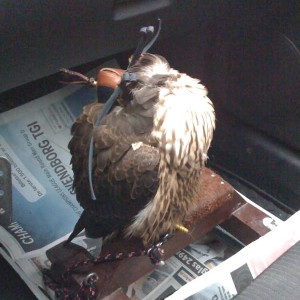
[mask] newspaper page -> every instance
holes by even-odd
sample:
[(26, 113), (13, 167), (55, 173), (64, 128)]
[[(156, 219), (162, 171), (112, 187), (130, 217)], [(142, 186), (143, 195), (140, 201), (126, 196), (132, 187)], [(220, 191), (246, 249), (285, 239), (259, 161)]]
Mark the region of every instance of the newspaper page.
[[(97, 90), (86, 86), (70, 85), (52, 93), (9, 111), (0, 114), (0, 155), (6, 158), (11, 163), (13, 212), (11, 223), (6, 226), (0, 226), (0, 254), (8, 261), (39, 299), (46, 299), (53, 298), (52, 292), (45, 289), (42, 277), (41, 268), (50, 268), (50, 263), (45, 254), (46, 250), (67, 239), (82, 211), (81, 207), (76, 200), (72, 187), (73, 181), (73, 174), (70, 164), (70, 154), (67, 146), (71, 137), (70, 129), (77, 116), (82, 112), (83, 106), (96, 100)], [(86, 239), (83, 233), (73, 240), (87, 249), (94, 255), (99, 255), (101, 248), (101, 240)], [(92, 73), (93, 76), (101, 67), (118, 67), (116, 61), (112, 60), (107, 62)]]
[(231, 299), (242, 291), (246, 286), (284, 253), (300, 240), (300, 212), (297, 212), (286, 221), (281, 223), (278, 227), (272, 227), (273, 230), (244, 248), (236, 254), (222, 263), (212, 270), (201, 277), (199, 277), (188, 283), (176, 292), (167, 298), (168, 300), (197, 299), (205, 300), (218, 299)]
[(144, 300), (163, 299), (172, 294), (188, 282), (204, 274), (234, 254), (233, 250), (221, 241), (217, 239), (212, 235), (207, 235), (207, 236), (189, 245), (185, 248), (179, 251), (172, 257), (167, 260), (163, 266), (159, 266), (152, 272), (148, 274), (129, 286), (127, 289), (126, 294), (130, 299), (135, 300), (146, 299)]
[[(71, 232), (82, 211), (81, 207), (76, 200), (72, 187), (73, 183), (73, 175), (70, 163), (70, 154), (67, 146), (70, 139), (70, 129), (75, 119), (82, 111), (84, 105), (96, 100), (96, 88), (70, 85), (55, 92), (4, 113), (0, 114), (0, 155), (5, 157), (11, 162), (13, 190), (13, 211), (12, 222), (6, 226), (0, 227), (0, 240), (2, 244), (15, 260), (24, 254), (44, 247)], [(116, 61), (109, 61), (104, 65), (112, 67), (117, 66)]]

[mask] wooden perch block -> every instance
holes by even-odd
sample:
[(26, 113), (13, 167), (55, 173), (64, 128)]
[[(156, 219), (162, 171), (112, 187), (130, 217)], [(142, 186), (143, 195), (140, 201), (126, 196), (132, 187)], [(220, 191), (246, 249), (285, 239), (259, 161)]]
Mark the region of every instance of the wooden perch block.
[[(210, 231), (217, 225), (229, 218), (231, 214), (244, 204), (242, 198), (238, 196), (231, 185), (230, 185), (219, 176), (208, 168), (204, 168), (202, 176), (197, 189), (195, 205), (187, 217), (184, 225), (189, 229), (189, 233), (178, 232), (164, 244), (163, 248), (165, 252), (164, 259), (168, 258), (176, 253), (180, 250)], [(87, 273), (96, 272), (99, 278), (97, 285), (98, 295), (97, 299), (101, 299), (123, 286), (127, 286), (155, 268), (155, 266), (151, 264), (148, 256), (141, 256), (114, 262), (106, 263), (90, 267)], [(110, 253), (126, 252), (140, 250), (143, 248), (140, 240), (136, 239), (127, 240), (123, 239), (104, 246), (102, 250), (103, 255)], [(69, 249), (63, 247), (61, 244), (49, 250), (47, 254), (51, 261), (58, 261), (66, 267), (71, 265), (70, 261), (74, 262), (74, 253), (69, 255), (69, 261), (67, 257)], [(84, 277), (74, 277), (80, 286)], [(82, 254), (80, 254), (77, 261), (82, 260)], [(63, 259), (58, 258), (63, 256)]]

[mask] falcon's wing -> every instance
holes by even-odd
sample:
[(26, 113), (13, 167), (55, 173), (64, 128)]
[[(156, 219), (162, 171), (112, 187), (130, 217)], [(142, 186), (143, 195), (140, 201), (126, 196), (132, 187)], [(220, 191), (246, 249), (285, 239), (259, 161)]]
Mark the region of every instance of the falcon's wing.
[[(74, 124), (71, 131), (73, 135), (69, 145), (72, 157), (71, 161), (74, 173), (74, 186), (78, 201), (88, 213), (90, 228), (96, 236), (104, 236), (115, 230), (129, 224), (133, 218), (154, 196), (158, 187), (158, 174), (159, 156), (158, 149), (151, 146), (150, 129), (148, 124), (138, 124), (119, 107), (115, 107), (113, 111), (103, 119), (100, 126), (93, 130), (93, 125), (103, 106), (97, 102), (86, 107), (83, 113)], [(97, 200), (93, 201), (90, 197), (90, 192), (88, 178), (88, 156), (90, 139), (93, 133), (95, 144), (93, 162), (93, 186)]]

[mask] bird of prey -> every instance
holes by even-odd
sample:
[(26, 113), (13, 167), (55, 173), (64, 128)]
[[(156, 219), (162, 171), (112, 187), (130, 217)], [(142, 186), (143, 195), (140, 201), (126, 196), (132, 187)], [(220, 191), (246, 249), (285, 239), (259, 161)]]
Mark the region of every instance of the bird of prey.
[[(117, 103), (96, 127), (97, 117), (105, 104), (97, 102), (87, 105), (71, 128), (72, 137), (69, 146), (72, 157), (71, 162), (74, 173), (74, 187), (78, 201), (84, 209), (77, 226), (84, 229), (89, 237), (105, 237), (118, 232), (127, 237), (140, 237), (145, 246), (155, 242), (164, 234), (174, 232), (177, 226), (181, 226), (188, 211), (192, 208), (195, 190), (201, 175), (201, 170), (207, 158), (207, 152), (210, 146), (215, 126), (215, 115), (213, 105), (207, 94), (207, 90), (199, 81), (170, 67), (166, 59), (161, 56), (144, 52), (133, 65), (129, 66), (126, 73), (133, 80), (121, 82), (119, 86), (121, 90)], [(92, 200), (90, 194), (88, 162), (90, 143), (92, 136), (94, 149), (92, 159), (91, 174), (96, 200)], [(115, 75), (120, 81), (123, 72), (116, 70)]]

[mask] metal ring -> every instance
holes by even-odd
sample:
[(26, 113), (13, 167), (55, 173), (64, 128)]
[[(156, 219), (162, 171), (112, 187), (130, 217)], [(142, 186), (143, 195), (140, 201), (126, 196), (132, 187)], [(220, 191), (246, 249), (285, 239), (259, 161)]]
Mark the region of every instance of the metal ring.
[(99, 278), (97, 274), (93, 272), (93, 273), (88, 274), (83, 281), (83, 284), (86, 286), (90, 286), (96, 282), (97, 282)]

